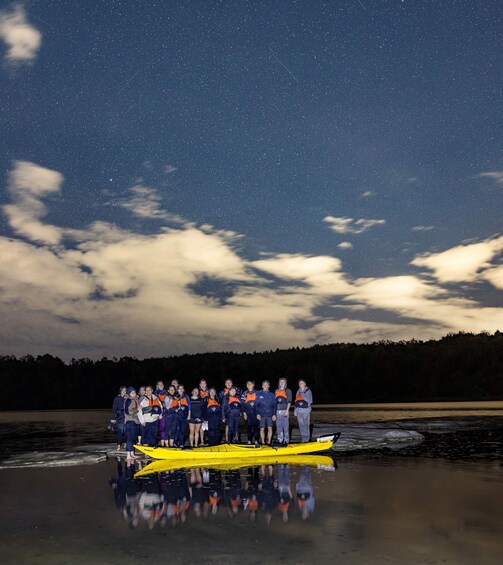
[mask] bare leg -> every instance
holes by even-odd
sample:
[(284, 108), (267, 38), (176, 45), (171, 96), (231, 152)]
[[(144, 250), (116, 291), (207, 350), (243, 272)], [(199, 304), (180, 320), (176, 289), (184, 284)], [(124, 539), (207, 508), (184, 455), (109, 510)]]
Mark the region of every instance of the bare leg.
[(194, 436), (194, 447), (198, 447), (200, 438), (201, 424), (197, 424), (195, 425)]
[(260, 439), (262, 444), (266, 443), (265, 442), (265, 428), (260, 428)]

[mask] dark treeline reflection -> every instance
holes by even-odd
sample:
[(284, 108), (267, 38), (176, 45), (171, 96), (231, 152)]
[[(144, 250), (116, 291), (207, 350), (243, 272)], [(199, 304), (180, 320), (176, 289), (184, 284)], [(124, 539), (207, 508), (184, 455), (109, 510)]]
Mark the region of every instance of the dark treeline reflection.
[(180, 469), (151, 474), (145, 477), (135, 478), (135, 463), (118, 460), (117, 475), (110, 479), (117, 509), (132, 529), (144, 524), (150, 529), (168, 525), (175, 527), (192, 520), (211, 520), (213, 516), (235, 518), (242, 515), (252, 522), (260, 521), (268, 525), (274, 519), (287, 523), (290, 519), (307, 520), (315, 510), (315, 499), (312, 481), (312, 469), (310, 465), (291, 466), (286, 464), (253, 466), (245, 468), (224, 470), (208, 468)]
[(9, 391), (8, 397), (2, 405), (2, 409), (101, 408), (110, 407), (120, 385), (138, 386), (155, 382), (159, 378), (167, 382), (176, 377), (188, 388), (197, 385), (201, 378), (206, 379), (210, 386), (222, 387), (225, 378), (230, 377), (240, 386), (248, 377), (257, 381), (267, 378), (274, 382), (282, 375), (291, 381), (292, 388), (299, 377), (305, 378), (314, 393), (315, 403), (355, 401), (385, 402), (394, 401), (475, 400), (499, 399), (503, 397), (503, 333), (451, 334), (439, 340), (398, 342), (379, 342), (371, 344), (337, 344), (255, 353), (211, 353), (139, 360), (131, 357), (95, 360), (74, 359), (68, 364), (51, 355), (15, 357), (0, 356), (0, 377), (3, 389)]

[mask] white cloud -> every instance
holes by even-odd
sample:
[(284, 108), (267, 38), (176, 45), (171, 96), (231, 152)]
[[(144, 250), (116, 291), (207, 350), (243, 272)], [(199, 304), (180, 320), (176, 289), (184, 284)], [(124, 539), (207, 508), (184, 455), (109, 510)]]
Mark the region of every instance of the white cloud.
[(361, 196), (362, 198), (366, 198), (375, 196), (376, 194), (376, 193), (370, 190), (366, 190), (368, 191), (363, 192)]
[(340, 242), (342, 243), (338, 244), (338, 247), (342, 249), (352, 249), (353, 247), (353, 246), (350, 242), (346, 242), (346, 241), (344, 242)]
[(501, 237), (467, 245), (460, 245), (442, 252), (422, 255), (415, 258), (410, 264), (420, 267), (425, 267), (433, 272), (434, 276), (441, 282), (445, 283), (460, 282), (468, 282), (477, 280), (480, 271), (490, 265), (490, 260), (496, 255), (503, 250), (503, 237)]
[(7, 216), (12, 229), (18, 234), (38, 242), (50, 244), (58, 244), (61, 238), (61, 229), (39, 221), (46, 215), (47, 211), (40, 199), (52, 193), (59, 192), (64, 178), (60, 173), (26, 161), (14, 161), (14, 168), (10, 173), (8, 179), (8, 187), (13, 203), (2, 207)]
[[(41, 222), (46, 210), (40, 199), (61, 190), (62, 174), (25, 161), (17, 161), (9, 177), (9, 189), (13, 203), (6, 206), (9, 223), (16, 233), (33, 241), (0, 237), (0, 340), (2, 352), (16, 354), (49, 352), (68, 358), (72, 356), (132, 355), (149, 356), (220, 350), (245, 351), (340, 341), (368, 342), (373, 340), (437, 337), (449, 331), (494, 331), (503, 327), (503, 308), (490, 308), (463, 295), (464, 286), (483, 279), (503, 290), (503, 267), (493, 261), (503, 246), (503, 237), (416, 258), (413, 263), (432, 270), (437, 278), (435, 283), (422, 275), (356, 279), (345, 272), (340, 258), (297, 254), (266, 254), (257, 261), (249, 261), (238, 247), (239, 235), (207, 225), (184, 222), (151, 234), (137, 233), (97, 220), (81, 231)], [(131, 194), (144, 214), (165, 214), (154, 190), (138, 185)], [(462, 284), (444, 287), (442, 283), (454, 281)], [(212, 289), (204, 291), (208, 281)]]
[(490, 172), (484, 172), (479, 174), (478, 176), (481, 177), (489, 178), (493, 180), (498, 184), (503, 184), (503, 171), (494, 171)]
[(136, 185), (129, 189), (131, 197), (127, 199), (119, 200), (114, 204), (130, 211), (135, 215), (139, 217), (148, 219), (167, 220), (176, 223), (183, 224), (187, 221), (179, 215), (172, 214), (166, 211), (162, 207), (162, 199), (156, 189), (141, 185)]
[(352, 218), (344, 217), (339, 217), (327, 216), (322, 220), (330, 225), (330, 228), (337, 233), (345, 234), (349, 233), (356, 234), (360, 234), (370, 229), (375, 226), (386, 224), (385, 220), (361, 219), (356, 220)]
[(430, 226), (418, 225), (411, 228), (411, 231), (416, 232), (423, 232), (430, 231), (435, 229), (435, 226)]
[(41, 44), (42, 36), (37, 29), (27, 22), (26, 13), (23, 6), (17, 5), (10, 11), (4, 11), (0, 12), (0, 37), (6, 44), (8, 48), (6, 53), (5, 58), (9, 63), (25, 63), (33, 61), (36, 57)]
[(178, 170), (177, 167), (174, 166), (170, 164), (169, 164), (164, 167), (164, 173), (166, 174), (170, 174), (175, 172)]

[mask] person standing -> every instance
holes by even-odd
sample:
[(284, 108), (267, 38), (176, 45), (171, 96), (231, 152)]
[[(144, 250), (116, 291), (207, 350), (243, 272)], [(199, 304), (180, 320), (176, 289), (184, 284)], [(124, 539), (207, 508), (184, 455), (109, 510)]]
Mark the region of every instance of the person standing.
[(210, 387), (208, 400), (204, 406), (203, 419), (208, 422), (208, 442), (210, 446), (220, 445), (220, 430), (222, 419), (222, 412), (221, 405), (218, 399), (216, 389)]
[(179, 406), (177, 414), (177, 446), (182, 448), (185, 444), (185, 436), (187, 424), (191, 417), (191, 402), (189, 396), (185, 392), (184, 385), (180, 384), (179, 383), (178, 388)]
[(277, 439), (281, 444), (286, 445), (289, 443), (289, 412), (292, 402), (292, 391), (287, 386), (287, 380), (284, 378), (280, 378), (278, 384), (278, 388), (275, 393), (277, 404), (276, 421)]
[[(199, 395), (203, 402), (207, 403), (209, 396), (209, 389), (207, 383), (205, 379), (201, 379), (199, 385)], [(208, 423), (204, 420), (200, 428), (200, 445), (205, 445), (204, 436), (205, 429), (207, 430)]]
[(310, 438), (310, 421), (311, 407), (313, 402), (313, 398), (311, 390), (307, 386), (305, 381), (302, 379), (298, 381), (299, 388), (296, 395), (294, 403), (294, 415), (296, 416), (301, 436), (301, 443), (309, 442)]
[(139, 403), (143, 413), (145, 422), (142, 439), (143, 440), (143, 444), (152, 447), (157, 447), (157, 439), (158, 421), (162, 414), (162, 406), (160, 400), (153, 393), (153, 387), (149, 385), (145, 387), (145, 395)]
[(189, 425), (189, 441), (191, 447), (198, 447), (200, 436), (200, 430), (202, 423), (202, 414), (205, 401), (199, 396), (199, 390), (196, 386), (192, 391), (192, 394), (190, 400), (191, 407), (190, 412), (191, 415), (188, 421)]
[(165, 417), (165, 399), (168, 394), (164, 387), (164, 382), (161, 380), (159, 380), (156, 385), (155, 394), (161, 403), (162, 411), (161, 417), (158, 422), (159, 429), (160, 445), (163, 446), (167, 446), (166, 432), (165, 427), (166, 422)]
[(126, 398), (126, 390), (127, 390), (125, 386), (120, 386), (119, 393), (114, 399), (112, 408), (113, 412), (113, 419), (115, 420), (117, 427), (117, 450), (120, 450), (125, 439), (125, 419), (124, 406)]
[(170, 385), (168, 388), (168, 393), (165, 399), (165, 430), (169, 447), (174, 447), (177, 439), (177, 414), (179, 407), (179, 400), (174, 386)]
[(141, 409), (139, 406), (136, 391), (132, 386), (126, 389), (127, 394), (124, 406), (126, 433), (126, 442), (127, 460), (131, 461), (137, 458), (134, 454), (134, 444), (138, 436), (138, 431), (140, 424), (140, 419)]
[(246, 384), (247, 389), (246, 390), (241, 397), (244, 410), (243, 411), (243, 415), (246, 422), (246, 428), (248, 439), (248, 444), (252, 444), (260, 439), (259, 428), (256, 411), (256, 400), (257, 392), (255, 389), (255, 385), (254, 381), (248, 380)]
[(223, 402), (223, 415), (228, 427), (228, 441), (231, 443), (238, 443), (238, 429), (243, 409), (240, 398), (238, 396), (236, 387), (232, 386), (228, 394)]
[[(262, 444), (266, 443), (270, 445), (272, 440), (273, 432), (273, 423), (276, 419), (277, 402), (274, 394), (269, 390), (270, 386), (270, 382), (268, 380), (264, 380), (262, 384), (262, 390), (257, 395), (256, 404), (257, 420), (259, 421), (260, 429), (260, 440)], [(267, 440), (265, 433), (267, 427)]]

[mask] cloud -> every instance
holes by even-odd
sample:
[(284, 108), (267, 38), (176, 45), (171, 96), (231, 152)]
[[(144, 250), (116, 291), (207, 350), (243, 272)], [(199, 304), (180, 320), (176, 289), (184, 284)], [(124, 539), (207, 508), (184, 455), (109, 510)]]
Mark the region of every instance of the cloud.
[(376, 193), (370, 190), (367, 190), (361, 194), (361, 197), (364, 198), (372, 197), (376, 195)]
[(154, 188), (152, 188), (138, 184), (129, 189), (131, 196), (127, 199), (123, 199), (116, 202), (114, 204), (130, 211), (135, 215), (142, 218), (148, 219), (167, 220), (171, 222), (182, 224), (187, 221), (180, 216), (167, 212), (161, 207), (162, 198)]
[(27, 22), (26, 13), (23, 6), (17, 5), (10, 11), (0, 11), (0, 37), (6, 44), (8, 48), (5, 57), (7, 62), (16, 64), (32, 62), (36, 57), (41, 44), (42, 36), (37, 29)]
[(435, 229), (435, 226), (429, 226), (419, 225), (411, 228), (411, 231), (416, 232), (423, 232), (430, 231)]
[(155, 190), (138, 184), (127, 202), (144, 217), (153, 217), (165, 222), (156, 233), (138, 233), (98, 219), (79, 231), (43, 222), (47, 210), (40, 200), (61, 190), (63, 175), (30, 162), (16, 161), (9, 177), (8, 185), (12, 203), (4, 207), (15, 237), (0, 237), (0, 341), (3, 353), (17, 354), (50, 352), (68, 359), (73, 356), (135, 355), (144, 357), (218, 350), (249, 351), (341, 341), (366, 342), (375, 340), (437, 337), (449, 331), (494, 331), (503, 327), (503, 308), (489, 307), (469, 297), (471, 284), (483, 280), (503, 290), (503, 266), (494, 262), (503, 245), (503, 238), (496, 238), (414, 258), (413, 264), (433, 271), (435, 278), (421, 274), (355, 278), (345, 271), (342, 260), (334, 256), (293, 253), (266, 253), (256, 260), (248, 259), (241, 248), (239, 234), (187, 221), (173, 225)]
[(414, 259), (410, 264), (420, 267), (425, 267), (433, 272), (433, 274), (439, 281), (444, 283), (463, 282), (473, 282), (479, 278), (479, 272), (490, 265), (490, 260), (503, 250), (503, 237), (491, 239), (480, 242), (467, 245), (460, 245), (439, 253), (432, 253), (419, 256)]
[(386, 220), (360, 219), (356, 220), (352, 218), (327, 216), (322, 220), (330, 224), (330, 228), (337, 233), (345, 234), (349, 233), (356, 234), (360, 234), (368, 230), (377, 225), (384, 225)]
[(14, 161), (14, 168), (10, 173), (8, 179), (8, 189), (14, 203), (3, 206), (3, 210), (6, 215), (13, 230), (20, 235), (41, 243), (54, 244), (59, 243), (62, 233), (61, 229), (41, 222), (40, 221), (47, 213), (46, 207), (42, 204), (41, 199), (49, 194), (59, 192), (63, 181), (63, 174), (26, 161)]
[(342, 249), (352, 249), (353, 247), (353, 246), (350, 242), (346, 242), (346, 241), (344, 242), (340, 242), (342, 243), (338, 244), (338, 247)]
[(494, 171), (490, 172), (483, 172), (476, 176), (481, 177), (489, 178), (493, 180), (498, 184), (503, 185), (503, 171)]
[(164, 173), (166, 174), (170, 174), (175, 172), (178, 170), (177, 167), (174, 166), (170, 164), (169, 164), (164, 167)]

